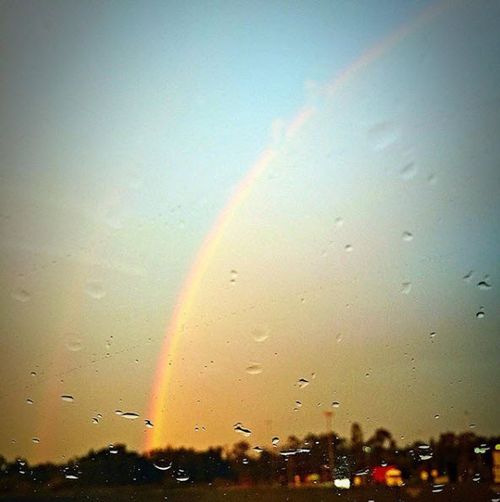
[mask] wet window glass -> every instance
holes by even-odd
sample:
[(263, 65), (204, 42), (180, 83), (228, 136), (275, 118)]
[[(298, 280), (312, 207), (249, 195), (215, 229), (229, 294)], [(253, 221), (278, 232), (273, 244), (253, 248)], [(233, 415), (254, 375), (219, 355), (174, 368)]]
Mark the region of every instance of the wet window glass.
[(0, 500), (252, 500), (416, 500), (500, 500), (499, 372), (500, 130), (500, 3), (493, 1), (269, 2), (65, 2), (0, 2), (0, 271), (1, 285)]

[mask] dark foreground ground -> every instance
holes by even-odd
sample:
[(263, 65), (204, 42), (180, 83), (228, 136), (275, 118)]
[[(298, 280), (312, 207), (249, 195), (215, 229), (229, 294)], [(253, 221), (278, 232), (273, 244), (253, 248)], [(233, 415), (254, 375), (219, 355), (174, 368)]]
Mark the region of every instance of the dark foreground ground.
[(332, 501), (343, 502), (500, 502), (499, 490), (485, 484), (447, 486), (441, 493), (432, 493), (431, 488), (414, 487), (414, 488), (391, 489), (383, 487), (372, 487), (352, 489), (347, 491), (340, 491), (323, 488), (300, 488), (296, 489), (278, 488), (254, 488), (250, 489), (230, 488), (196, 488), (168, 489), (145, 487), (123, 487), (115, 489), (87, 489), (81, 492), (48, 494), (0, 495), (0, 501), (50, 501), (55, 500), (59, 502), (73, 501), (98, 502), (119, 502), (123, 501), (152, 502), (160, 501), (181, 502), (196, 502), (200, 501), (215, 502), (238, 502), (242, 501), (263, 502), (327, 502)]

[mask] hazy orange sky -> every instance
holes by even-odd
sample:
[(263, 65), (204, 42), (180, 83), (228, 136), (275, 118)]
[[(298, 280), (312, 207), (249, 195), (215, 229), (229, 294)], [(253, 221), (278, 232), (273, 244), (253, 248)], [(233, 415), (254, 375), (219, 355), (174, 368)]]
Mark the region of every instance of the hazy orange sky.
[[(0, 214), (1, 340), (0, 453), (10, 458), (23, 455), (31, 461), (58, 460), (121, 441), (141, 451), (146, 444), (203, 447), (244, 439), (232, 427), (239, 422), (252, 431), (249, 443), (267, 447), (273, 437), (324, 431), (324, 413), (336, 401), (333, 429), (346, 436), (353, 421), (360, 421), (367, 436), (379, 425), (388, 428), (401, 443), (471, 426), (478, 435), (498, 433), (499, 279), (500, 181), (498, 27), (500, 7), (497, 3), (360, 2), (283, 3), (279, 2), (170, 5), (164, 2), (91, 4), (38, 2), (1, 5), (2, 82)], [(177, 304), (181, 313), (168, 358), (160, 360), (161, 348)], [(227, 205), (257, 161), (271, 151), (269, 159), (235, 202)], [(200, 273), (193, 273), (193, 265), (208, 234), (215, 236)], [(154, 383), (159, 362), (169, 368), (164, 388)], [(115, 414), (116, 410), (140, 415), (134, 420)], [(178, 302), (187, 285), (189, 303)], [(210, 234), (221, 214), (228, 217)], [(156, 401), (159, 414), (150, 415)]]

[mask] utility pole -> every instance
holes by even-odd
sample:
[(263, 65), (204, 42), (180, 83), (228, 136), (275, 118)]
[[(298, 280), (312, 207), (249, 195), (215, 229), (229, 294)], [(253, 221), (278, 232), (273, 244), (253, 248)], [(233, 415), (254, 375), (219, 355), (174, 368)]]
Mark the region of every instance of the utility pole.
[(326, 424), (328, 447), (328, 456), (330, 473), (331, 481), (334, 482), (334, 445), (333, 443), (334, 439), (332, 425), (333, 415), (333, 411), (327, 410), (329, 411), (324, 411), (324, 415), (326, 420)]

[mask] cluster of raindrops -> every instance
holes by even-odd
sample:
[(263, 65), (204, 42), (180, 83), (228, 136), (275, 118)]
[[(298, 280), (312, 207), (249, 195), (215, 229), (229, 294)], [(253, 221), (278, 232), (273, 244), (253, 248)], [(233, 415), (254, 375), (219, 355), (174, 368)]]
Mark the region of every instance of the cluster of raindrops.
[(16, 459), (16, 462), (18, 469), (19, 474), (26, 474), (26, 461), (25, 461), (21, 459)]
[(180, 469), (176, 472), (175, 476), (175, 479), (180, 482), (185, 482), (189, 481), (190, 477), (187, 473), (187, 472), (182, 469)]
[(75, 480), (79, 479), (81, 473), (80, 472), (77, 466), (68, 466), (63, 469), (64, 477), (69, 480)]
[(440, 483), (433, 483), (432, 488), (432, 493), (441, 493), (444, 489), (445, 485)]
[[(476, 284), (477, 288), (482, 291), (489, 291), (492, 287), (489, 275), (485, 275), (483, 279), (478, 281)], [(485, 307), (481, 305), (475, 315), (476, 319), (483, 319), (485, 316)], [(474, 271), (471, 270), (463, 276), (463, 281), (470, 283), (474, 275)]]
[(430, 446), (426, 444), (420, 444), (417, 449), (417, 453), (419, 460), (424, 461), (426, 461), (432, 459), (433, 455), (433, 453)]

